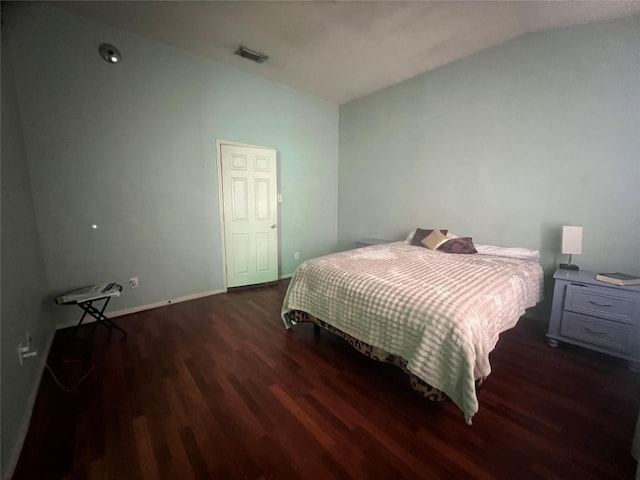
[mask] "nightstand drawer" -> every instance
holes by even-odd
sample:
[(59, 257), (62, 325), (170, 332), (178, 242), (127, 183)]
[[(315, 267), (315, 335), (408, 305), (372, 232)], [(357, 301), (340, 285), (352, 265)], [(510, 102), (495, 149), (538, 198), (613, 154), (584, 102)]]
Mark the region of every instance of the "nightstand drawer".
[(620, 353), (631, 353), (632, 349), (633, 341), (635, 337), (635, 330), (632, 326), (619, 323), (603, 321), (595, 318), (571, 312), (564, 312), (562, 319), (561, 331), (561, 335), (605, 348)]
[(569, 284), (567, 287), (564, 309), (574, 312), (586, 314), (632, 324), (636, 307), (635, 303), (637, 295), (616, 289), (601, 288), (581, 285), (577, 284)]

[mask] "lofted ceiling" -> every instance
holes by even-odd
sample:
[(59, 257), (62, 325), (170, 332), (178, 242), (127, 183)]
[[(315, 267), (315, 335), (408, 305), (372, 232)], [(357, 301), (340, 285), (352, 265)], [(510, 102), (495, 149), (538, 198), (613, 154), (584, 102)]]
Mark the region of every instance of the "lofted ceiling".
[[(626, 16), (640, 14), (640, 0), (615, 1), (276, 1), (91, 1), (53, 2), (57, 6), (237, 68), (334, 102), (341, 104), (529, 32)], [(241, 44), (251, 49), (266, 53), (270, 58), (262, 65), (234, 55), (235, 49)]]

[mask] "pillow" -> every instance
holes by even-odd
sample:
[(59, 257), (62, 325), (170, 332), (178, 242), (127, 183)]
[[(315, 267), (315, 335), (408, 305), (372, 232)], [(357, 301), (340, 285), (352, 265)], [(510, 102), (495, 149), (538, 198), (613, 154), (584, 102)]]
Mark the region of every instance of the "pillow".
[[(417, 229), (412, 229), (414, 230), (410, 231), (404, 241), (406, 243), (410, 245), (415, 234)], [(456, 238), (459, 236), (454, 233), (446, 230), (440, 230), (444, 233), (446, 233), (446, 237), (449, 238)]]
[[(431, 229), (428, 230), (417, 228), (410, 243), (411, 245), (418, 246), (423, 246), (421, 244), (422, 240), (432, 233), (435, 230)], [(444, 236), (447, 234), (448, 230), (440, 230)]]
[(421, 241), (422, 245), (431, 250), (436, 250), (441, 245), (448, 240), (446, 236), (439, 230), (433, 230), (430, 234)]
[(449, 239), (440, 246), (438, 250), (446, 253), (459, 254), (473, 254), (478, 253), (472, 241), (472, 237), (457, 237), (459, 238)]
[(413, 237), (415, 234), (417, 229), (413, 229), (407, 236), (404, 243), (411, 244)]
[(492, 245), (486, 245), (476, 244), (475, 246), (479, 254), (483, 254), (527, 260), (540, 260), (540, 251), (519, 247), (504, 247)]

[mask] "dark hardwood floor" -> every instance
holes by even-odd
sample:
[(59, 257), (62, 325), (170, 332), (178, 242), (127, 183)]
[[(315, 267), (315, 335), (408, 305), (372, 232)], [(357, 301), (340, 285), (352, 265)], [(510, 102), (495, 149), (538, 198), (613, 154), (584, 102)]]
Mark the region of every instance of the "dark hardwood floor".
[(48, 371), (44, 373), (25, 445), (13, 478), (20, 479), (308, 479), (495, 478), (632, 479), (635, 468), (630, 449), (640, 398), (640, 384), (623, 362), (575, 348), (550, 349), (544, 342), (545, 324), (523, 319), (515, 328), (503, 334), (491, 357), (493, 372), (479, 393), (480, 410), (469, 427), (453, 402), (431, 403), (415, 394), (403, 373), (391, 366), (374, 362), (352, 349), (342, 340), (325, 332), (315, 339), (312, 325), (302, 323), (289, 332), (284, 329), (279, 313), (287, 283), (214, 296), (113, 319), (129, 332), (123, 341), (117, 332), (109, 339), (105, 327), (97, 327), (89, 356), (84, 357), (81, 343), (60, 348), (68, 332), (58, 332), (48, 362), (62, 383), (70, 387), (93, 365), (95, 369), (75, 391), (67, 394), (56, 385)]

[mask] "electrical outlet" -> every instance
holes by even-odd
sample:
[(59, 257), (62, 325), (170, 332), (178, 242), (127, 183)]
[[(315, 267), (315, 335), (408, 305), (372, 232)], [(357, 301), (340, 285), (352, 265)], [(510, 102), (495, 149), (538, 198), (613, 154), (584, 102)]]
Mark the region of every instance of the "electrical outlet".
[[(23, 346), (22, 348), (22, 344), (19, 344), (17, 350), (19, 359), (19, 363), (22, 368), (23, 364), (23, 353), (25, 353), (25, 350)], [(26, 351), (28, 351), (27, 349)]]
[(35, 357), (38, 355), (38, 351), (30, 351), (30, 346), (26, 346), (24, 347), (20, 343), (17, 348), (17, 351), (19, 359), (20, 366), (22, 367), (24, 363), (24, 359), (29, 358)]
[(138, 288), (139, 286), (139, 281), (138, 277), (131, 277), (129, 280), (129, 284), (130, 288)]
[(295, 252), (294, 254), (294, 258), (295, 260), (299, 260), (300, 258), (300, 252)]

